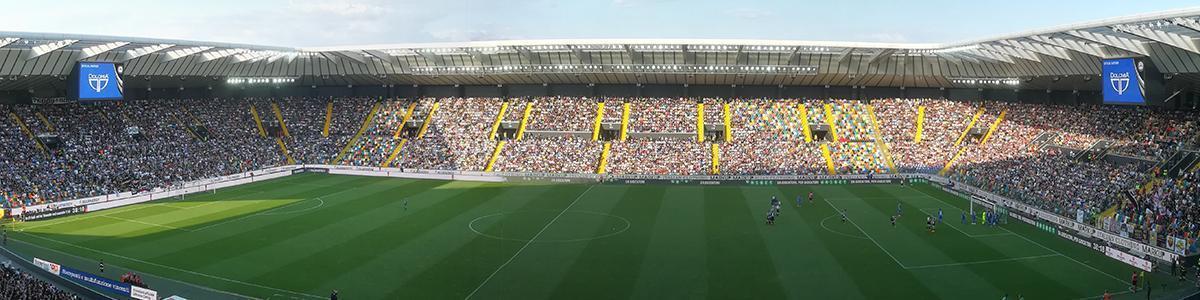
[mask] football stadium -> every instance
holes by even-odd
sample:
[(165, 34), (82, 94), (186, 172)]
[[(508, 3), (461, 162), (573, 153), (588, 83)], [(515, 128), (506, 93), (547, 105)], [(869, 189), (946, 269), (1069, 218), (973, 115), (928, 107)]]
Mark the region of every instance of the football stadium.
[[(281, 47), (268, 17), (234, 22), (258, 38), (212, 42), (197, 28), (160, 25), (163, 36), (138, 36), (143, 31), (94, 33), (0, 31), (0, 226), (0, 299), (1164, 299), (1200, 298), (1200, 7), (1111, 14), (1098, 13), (1083, 21), (1041, 20), (1056, 25), (988, 35), (965, 30), (969, 39), (936, 32), (933, 43), (880, 40), (829, 30), (846, 38), (824, 41), (749, 33), (732, 38), (684, 28), (693, 38), (643, 38), (678, 33), (647, 27), (628, 38), (577, 36), (397, 38), (369, 29)], [(319, 7), (333, 20), (378, 17), (373, 6), (352, 0)], [(620, 1), (605, 5), (667, 16), (653, 9), (681, 3)], [(778, 13), (736, 11), (738, 18), (777, 23)], [(585, 20), (546, 20), (543, 31), (577, 30), (556, 25)], [(417, 18), (414, 14), (378, 9), (384, 18)], [(890, 32), (883, 19), (866, 32)], [(472, 9), (506, 11), (488, 3)]]

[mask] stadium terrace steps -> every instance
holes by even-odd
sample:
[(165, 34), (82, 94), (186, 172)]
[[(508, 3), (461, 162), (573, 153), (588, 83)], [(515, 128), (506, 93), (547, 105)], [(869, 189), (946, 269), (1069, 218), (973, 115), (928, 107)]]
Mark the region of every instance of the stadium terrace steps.
[(484, 169), (485, 172), (492, 172), (496, 162), (499, 157), (506, 142), (507, 141), (499, 141), (496, 145), (490, 156)]
[(711, 166), (710, 175), (720, 175), (720, 148), (717, 143), (710, 143), (711, 159), (710, 157), (711, 162)]
[(981, 108), (976, 111), (976, 112), (955, 142), (954, 146), (958, 147), (968, 134), (970, 131), (982, 116), (985, 110)]
[(705, 122), (704, 103), (696, 103), (697, 114), (696, 133), (696, 142), (705, 142), (704, 130), (705, 132)]
[(266, 137), (267, 135), (262, 123), (260, 116), (257, 111), (254, 105), (250, 103), (249, 109), (254, 121), (258, 131), (260, 137)]
[(425, 120), (418, 132), (417, 138), (423, 138), (429, 126), (432, 121), (434, 116), (440, 105), (440, 102), (434, 102), (426, 116)]
[(41, 111), (35, 111), (35, 116), (48, 130), (53, 131), (57, 131), (55, 127), (47, 118)]
[[(396, 160), (401, 152), (402, 149), (405, 145), (409, 139), (402, 139), (394, 148), (389, 156), (385, 162), (380, 166), (385, 168), (391, 166), (394, 160)], [(411, 113), (411, 108), (410, 111)]]
[(1008, 110), (1003, 110), (997, 118), (997, 119), (993, 121), (984, 137), (981, 139), (980, 144), (981, 145), (985, 144), (999, 127), (999, 126), (1005, 117)]
[(419, 101), (411, 102), (393, 134), (392, 139), (399, 138), (402, 131), (403, 131), (404, 127), (411, 118), (416, 108)]
[(49, 154), (46, 148), (41, 142), (33, 133), (27, 125), (20, 116), (15, 113), (10, 111), (9, 114), (10, 118), (15, 122), (26, 135), (30, 139), (34, 141), (35, 145), (42, 153), (44, 157), (49, 157)]
[(509, 101), (504, 101), (502, 104), (497, 114), (489, 132), (488, 138), (495, 141), (497, 133), (510, 105)]
[(622, 112), (621, 123), (620, 136), (619, 140), (623, 141), (627, 140), (628, 133), (628, 129), (629, 121), (631, 113), (631, 104), (627, 102), (623, 103)]
[(606, 141), (603, 146), (596, 173), (599, 174), (605, 174), (607, 170), (606, 170), (608, 158), (609, 158), (611, 149), (612, 143), (611, 141)]
[(604, 101), (597, 101), (597, 108), (592, 130), (592, 141), (598, 141), (600, 135), (603, 118), (604, 117), (605, 103)]
[(730, 104), (726, 102), (722, 104), (723, 121), (724, 129), (724, 142), (731, 142), (733, 137), (732, 132), (732, 115), (730, 109)]
[(289, 137), (290, 135), (280, 109), (276, 102), (272, 101), (270, 103), (271, 108), (276, 119), (280, 126), (280, 129), (285, 137)]
[(345, 157), (349, 149), (357, 143), (371, 125), (376, 115), (380, 111), (381, 104), (377, 102), (372, 105), (372, 106), (369, 112), (364, 119), (358, 131), (335, 157), (332, 164), (339, 164)]
[(275, 141), (280, 148), (281, 152), (283, 155), (287, 164), (294, 164), (295, 160), (293, 158), (290, 154), (288, 149), (285, 143), (282, 138), (283, 137), (277, 137), (276, 136)]
[(914, 137), (914, 143), (921, 143), (923, 135), (924, 127), (925, 113), (926, 107), (923, 105), (918, 106), (917, 116), (915, 121), (916, 123)]
[(177, 115), (172, 114), (171, 117), (179, 126), (183, 127), (186, 132), (193, 138), (196, 140), (201, 141), (205, 140), (195, 133), (191, 126), (179, 119)]
[(829, 143), (821, 143), (821, 152), (826, 164), (828, 174), (832, 175), (836, 175), (836, 167), (832, 158), (831, 152), (829, 148)]
[(802, 130), (806, 143), (811, 143), (813, 140), (812, 132), (810, 127), (809, 116), (807, 105), (802, 102), (798, 104), (799, 116), (801, 123)]
[(333, 101), (326, 102), (325, 114), (325, 118), (322, 130), (322, 137), (328, 137), (330, 133), (331, 123), (332, 125), (333, 107)]
[(898, 173), (894, 166), (894, 162), (887, 144), (881, 136), (879, 124), (874, 108), (874, 104), (869, 104), (866, 106), (873, 130), (873, 136), (876, 146), (876, 151), (879, 151), (883, 156), (885, 165), (886, 165), (889, 173)]
[(526, 130), (527, 124), (533, 109), (533, 102), (526, 102), (524, 110), (519, 125), (516, 137), (516, 140), (521, 140), (523, 137)]

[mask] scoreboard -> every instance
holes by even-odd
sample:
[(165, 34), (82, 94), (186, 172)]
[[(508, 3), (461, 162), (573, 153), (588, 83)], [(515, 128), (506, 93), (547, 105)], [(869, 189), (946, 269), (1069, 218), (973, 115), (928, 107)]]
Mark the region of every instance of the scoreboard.
[(68, 82), (69, 95), (80, 101), (123, 100), (125, 95), (124, 84), (122, 77), (123, 65), (111, 62), (78, 62), (75, 67)]

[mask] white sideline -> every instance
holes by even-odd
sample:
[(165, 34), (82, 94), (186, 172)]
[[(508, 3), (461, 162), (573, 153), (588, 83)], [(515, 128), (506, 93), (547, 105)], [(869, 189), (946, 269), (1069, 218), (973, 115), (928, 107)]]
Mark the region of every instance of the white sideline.
[[(238, 284), (291, 294), (303, 296), (315, 299), (326, 299), (326, 297), (265, 286), (207, 274), (192, 271), (155, 263), (104, 251), (94, 249), (34, 234), (24, 234), (27, 236), (38, 238), (66, 246), (73, 247), (93, 252), (123, 259), (129, 261), (136, 262), (171, 270)], [(27, 244), (75, 257), (80, 257), (62, 251), (26, 242)], [(233, 293), (210, 289), (210, 290), (229, 294)], [(187, 284), (186, 282), (177, 281), (173, 279), (167, 278), (167, 279)], [(167, 277), (157, 276), (163, 279)], [(198, 286), (193, 284), (187, 285)]]
[(517, 257), (543, 233), (553, 224), (566, 212), (589, 192), (596, 185), (590, 185), (585, 191), (581, 193), (566, 207), (557, 215), (544, 226), (517, 251), (507, 261), (502, 264), (494, 271), (469, 294), (463, 299), (470, 299), (497, 274)]
[(1061, 254), (1054, 253), (1056, 254), (1049, 254), (1032, 256), (998, 259), (978, 261), (965, 262), (941, 264), (915, 266), (904, 268), (908, 270), (934, 268), (956, 266), (971, 265), (1001, 262), (1016, 261), (1037, 259), (1042, 258), (1062, 256)]

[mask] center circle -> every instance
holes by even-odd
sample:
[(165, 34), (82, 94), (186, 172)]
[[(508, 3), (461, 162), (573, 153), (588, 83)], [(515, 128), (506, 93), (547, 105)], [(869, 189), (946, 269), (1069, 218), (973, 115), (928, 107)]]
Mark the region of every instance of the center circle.
[[(473, 233), (489, 238), (500, 240), (523, 242), (530, 242), (530, 239), (542, 232), (534, 242), (541, 243), (566, 243), (588, 241), (606, 238), (623, 233), (632, 226), (628, 219), (618, 216), (599, 212), (575, 210), (569, 211), (547, 210), (521, 210), (523, 211), (503, 212), (481, 216), (470, 221), (468, 227)], [(576, 226), (584, 230), (563, 230), (568, 221), (571, 226)], [(546, 227), (552, 219), (554, 223)]]

